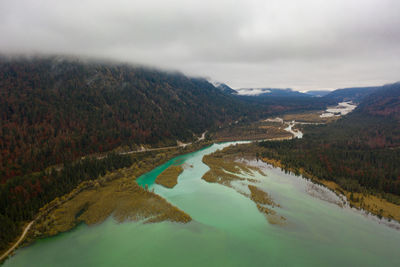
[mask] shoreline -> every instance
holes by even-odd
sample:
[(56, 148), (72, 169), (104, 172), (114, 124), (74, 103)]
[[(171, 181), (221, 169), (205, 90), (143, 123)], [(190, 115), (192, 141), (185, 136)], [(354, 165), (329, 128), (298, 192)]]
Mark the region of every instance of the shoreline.
[(305, 178), (317, 184), (322, 185), (329, 189), (335, 193), (340, 197), (344, 197), (347, 202), (351, 208), (355, 208), (358, 210), (363, 211), (367, 214), (371, 214), (375, 216), (380, 219), (384, 218), (389, 221), (393, 220), (400, 224), (400, 206), (390, 202), (383, 198), (375, 195), (369, 194), (364, 194), (345, 190), (333, 181), (323, 180), (313, 175), (308, 173), (301, 169), (286, 168), (280, 161), (272, 159), (266, 158), (261, 158), (262, 161), (282, 170), (286, 170), (294, 174), (298, 173)]
[[(320, 185), (328, 189), (338, 196), (343, 202), (343, 208), (348, 205), (349, 208), (352, 208), (362, 213), (367, 216), (371, 216), (378, 221), (385, 224), (389, 227), (400, 230), (400, 205), (390, 202), (384, 198), (370, 193), (361, 193), (346, 191), (337, 184), (332, 181), (324, 180), (305, 172), (303, 169), (296, 170), (291, 168), (285, 168), (281, 162), (277, 160), (264, 158), (259, 158), (261, 161), (281, 170), (286, 170), (295, 175), (299, 174), (304, 178), (316, 185)], [(257, 155), (259, 151), (255, 148), (250, 149), (243, 146), (250, 146), (255, 144), (255, 142), (247, 144), (241, 144), (236, 148), (230, 145), (230, 149), (236, 149), (235, 155), (243, 160), (249, 160), (249, 157), (255, 160), (257, 159)], [(218, 182), (219, 179), (208, 177), (205, 174), (206, 178), (210, 178), (208, 182)], [(227, 179), (223, 179), (221, 182)]]
[[(30, 239), (32, 234), (32, 230), (37, 222), (62, 205), (68, 202), (82, 192), (82, 191), (89, 190), (97, 186), (98, 182), (102, 177), (98, 177), (97, 179), (83, 182), (79, 184), (70, 192), (54, 199), (39, 209), (32, 221), (24, 222), (24, 226), (21, 230), (21, 234), (15, 239), (13, 243), (10, 243), (10, 247), (1, 252), (0, 263), (1, 264), (11, 256), (12, 256), (14, 251), (21, 247), (29, 245), (39, 238), (34, 238)], [(150, 171), (160, 165), (175, 157), (196, 151), (213, 144), (213, 141), (205, 141), (200, 139), (190, 144), (164, 148), (158, 153), (159, 148), (148, 151), (143, 151), (141, 152), (156, 153), (156, 156), (150, 154), (148, 158), (157, 161), (150, 164), (152, 166), (146, 166), (142, 170), (139, 166), (139, 173), (135, 173), (135, 184), (136, 182), (136, 178), (145, 173)], [(110, 174), (116, 173), (120, 170), (115, 170)], [(67, 231), (73, 228), (72, 226), (71, 228), (66, 230)]]
[[(322, 180), (312, 175), (307, 173), (303, 169), (297, 170), (284, 168), (280, 161), (266, 158), (261, 158), (262, 161), (276, 168), (285, 169), (293, 173), (299, 173), (305, 178), (317, 184), (322, 185), (331, 190), (337, 194), (345, 197), (350, 206), (355, 208), (368, 214), (370, 213), (378, 218), (384, 218), (389, 221), (393, 220), (400, 223), (400, 206), (392, 203), (382, 198), (370, 194), (364, 195), (357, 193), (345, 191), (332, 181)], [(62, 202), (57, 198), (40, 209), (34, 220), (25, 223), (25, 227), (22, 233), (18, 238), (16, 242), (1, 255), (0, 263), (4, 262), (19, 247), (28, 245), (41, 237), (31, 237), (31, 232), (37, 222), (55, 209), (68, 202), (83, 191), (91, 190), (96, 187), (98, 182), (101, 177), (94, 180), (81, 183), (73, 190), (67, 194), (61, 197)], [(134, 175), (134, 181), (136, 184), (136, 178), (177, 156), (199, 150), (215, 143), (222, 143), (215, 140), (211, 141), (194, 143), (184, 147), (179, 147), (173, 148), (169, 151), (157, 153), (156, 155), (162, 155), (162, 158), (148, 166), (143, 169), (139, 170), (140, 174)], [(256, 151), (247, 151), (244, 148), (243, 152), (251, 156), (256, 159)], [(393, 209), (397, 210), (397, 213), (393, 214), (383, 207), (388, 205)], [(258, 140), (254, 140), (249, 144), (243, 144), (246, 145), (255, 144)], [(367, 203), (375, 203), (378, 202), (378, 207)], [(268, 140), (282, 140), (280, 137)], [(64, 231), (68, 231), (77, 225), (74, 225)], [(122, 169), (111, 172), (110, 174), (114, 174)], [(242, 155), (244, 160), (247, 157)], [(118, 178), (114, 180), (119, 180), (122, 178)], [(361, 203), (362, 196), (364, 200)], [(350, 195), (353, 195), (352, 200)], [(58, 203), (53, 203), (55, 201)]]
[[(258, 186), (259, 180), (248, 177), (243, 177), (242, 174), (247, 174), (253, 177), (252, 173), (257, 172), (263, 175), (265, 175), (261, 169), (248, 163), (248, 162), (237, 160), (238, 151), (231, 153), (233, 149), (238, 148), (236, 147), (228, 146), (221, 150), (218, 150), (210, 154), (203, 156), (202, 162), (208, 166), (209, 170), (203, 174), (202, 179), (209, 183), (217, 183), (230, 188), (254, 202), (259, 212), (264, 215), (266, 219), (270, 224), (275, 225), (284, 226), (287, 219), (276, 212), (275, 207), (280, 207), (280, 205), (274, 201), (268, 193)], [(238, 182), (247, 188), (248, 192), (246, 193), (233, 184)]]

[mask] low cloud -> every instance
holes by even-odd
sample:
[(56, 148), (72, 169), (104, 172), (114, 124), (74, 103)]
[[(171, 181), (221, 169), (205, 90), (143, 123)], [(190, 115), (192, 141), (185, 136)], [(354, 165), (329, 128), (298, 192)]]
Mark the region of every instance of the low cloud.
[(112, 1), (86, 0), (55, 1), (47, 0), (2, 0), (0, 4), (0, 52), (4, 54), (68, 54), (111, 59), (177, 70), (191, 75), (204, 76), (226, 83), (234, 87), (291, 87), (300, 90), (334, 88), (353, 86), (376, 85), (400, 80), (398, 75), (400, 67), (400, 18), (400, 2), (396, 0), (334, 0), (330, 1), (310, 0), (249, 0), (196, 1), (186, 0), (163, 1), (152, 0), (140, 1), (116, 0)]

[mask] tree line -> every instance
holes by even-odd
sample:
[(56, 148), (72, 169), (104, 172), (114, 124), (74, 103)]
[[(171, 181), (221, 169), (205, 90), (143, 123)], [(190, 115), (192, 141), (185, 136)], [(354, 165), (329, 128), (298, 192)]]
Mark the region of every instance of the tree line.
[(127, 155), (122, 155), (111, 153), (101, 159), (93, 158), (89, 158), (73, 162), (66, 163), (61, 170), (52, 169), (48, 171), (42, 171), (38, 173), (32, 173), (10, 179), (4, 184), (0, 185), (0, 230), (0, 250), (6, 249), (11, 242), (20, 234), (22, 223), (32, 220), (38, 212), (40, 208), (54, 199), (68, 193), (83, 181), (93, 180), (107, 173), (106, 172), (121, 168), (130, 166), (135, 162), (133, 158)]

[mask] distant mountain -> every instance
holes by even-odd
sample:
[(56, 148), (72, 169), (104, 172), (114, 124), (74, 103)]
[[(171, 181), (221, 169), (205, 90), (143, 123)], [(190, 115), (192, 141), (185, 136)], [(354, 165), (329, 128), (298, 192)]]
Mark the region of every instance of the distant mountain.
[(304, 93), (315, 97), (322, 97), (332, 92), (333, 91), (323, 90), (317, 90), (313, 91), (308, 91)]
[(391, 118), (398, 120), (400, 124), (400, 82), (397, 83), (386, 85), (379, 88), (378, 90), (374, 91), (369, 95), (365, 97), (356, 110), (355, 111), (363, 114), (367, 116), (377, 116)]
[(236, 89), (238, 95), (250, 96), (263, 97), (310, 97), (310, 95), (296, 91), (293, 90), (289, 88), (285, 89), (275, 88), (243, 88), (239, 89)]
[(372, 87), (360, 87), (348, 88), (338, 89), (325, 95), (325, 97), (336, 101), (336, 102), (351, 101), (355, 102), (356, 103), (360, 103), (364, 97), (381, 88), (381, 86), (374, 86)]
[(324, 90), (320, 90), (301, 92), (288, 88), (284, 89), (280, 88), (242, 88), (234, 90), (224, 84), (218, 84), (216, 87), (227, 93), (233, 94), (237, 94), (237, 96), (242, 97), (267, 98), (273, 97), (274, 98), (291, 97), (289, 98), (298, 97), (322, 97), (326, 103), (333, 104), (345, 101), (352, 101), (355, 103), (359, 103), (367, 96), (383, 88), (383, 86), (359, 87), (345, 88), (337, 89), (333, 91)]

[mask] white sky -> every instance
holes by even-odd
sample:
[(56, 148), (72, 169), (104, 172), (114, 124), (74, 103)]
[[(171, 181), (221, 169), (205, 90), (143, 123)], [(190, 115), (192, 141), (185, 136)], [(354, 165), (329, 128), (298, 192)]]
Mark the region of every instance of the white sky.
[(304, 90), (331, 89), (355, 86), (379, 85), (400, 80), (400, 0), (300, 0), (158, 0), (67, 0), (0, 0), (0, 54), (65, 54), (101, 58), (142, 64), (181, 71), (189, 75), (202, 76), (228, 84), (234, 88), (247, 87), (276, 87)]

